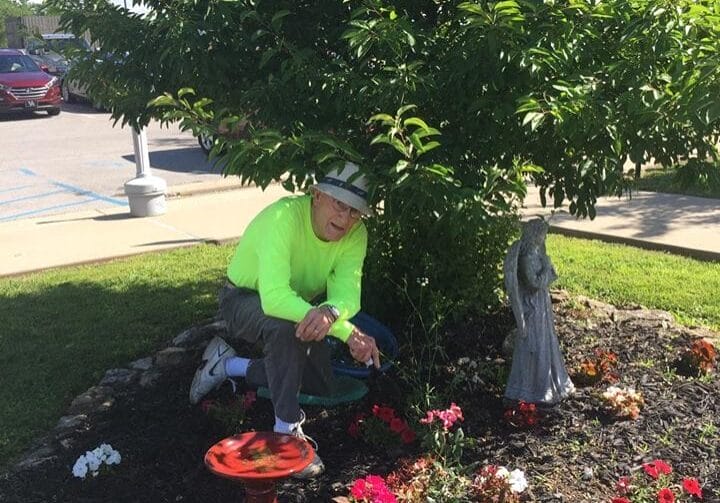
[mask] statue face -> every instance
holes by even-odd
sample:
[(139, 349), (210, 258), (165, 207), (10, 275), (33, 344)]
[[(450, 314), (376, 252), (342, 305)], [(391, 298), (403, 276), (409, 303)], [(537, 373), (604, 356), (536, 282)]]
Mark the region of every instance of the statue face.
[(548, 227), (544, 221), (540, 219), (533, 219), (524, 225), (521, 239), (529, 243), (542, 244), (546, 238)]

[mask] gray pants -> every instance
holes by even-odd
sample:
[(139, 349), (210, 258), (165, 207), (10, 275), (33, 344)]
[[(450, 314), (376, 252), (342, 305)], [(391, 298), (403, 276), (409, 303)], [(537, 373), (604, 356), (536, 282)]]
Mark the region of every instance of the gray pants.
[(261, 305), (259, 295), (256, 291), (243, 288), (238, 288), (228, 283), (221, 290), (219, 296), (220, 313), (227, 325), (230, 343), (242, 340), (251, 344), (260, 343), (263, 349), (263, 358), (250, 361), (246, 378), (247, 383), (257, 387), (264, 386), (269, 389), (276, 416), (287, 422), (297, 422), (301, 416), (298, 396), (301, 390), (305, 393), (317, 395), (331, 395), (334, 390), (334, 379), (330, 359), (330, 347), (325, 341), (313, 342), (303, 342), (296, 338), (294, 322), (264, 315)]

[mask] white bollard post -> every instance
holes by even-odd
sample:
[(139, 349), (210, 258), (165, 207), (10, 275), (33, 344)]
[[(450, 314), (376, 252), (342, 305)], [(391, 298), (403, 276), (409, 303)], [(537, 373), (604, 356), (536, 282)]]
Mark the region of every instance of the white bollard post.
[(134, 153), (136, 165), (136, 178), (125, 183), (124, 188), (129, 201), (131, 215), (137, 217), (156, 216), (166, 213), (165, 196), (167, 185), (164, 180), (151, 174), (147, 142), (146, 127), (138, 131), (133, 126), (132, 131)]

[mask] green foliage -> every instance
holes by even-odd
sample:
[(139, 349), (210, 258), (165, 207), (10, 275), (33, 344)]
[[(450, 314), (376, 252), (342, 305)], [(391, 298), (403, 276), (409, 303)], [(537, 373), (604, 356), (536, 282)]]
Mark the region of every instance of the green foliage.
[[(149, 0), (150, 15), (140, 17), (102, 0), (50, 0), (50, 4), (65, 11), (63, 26), (77, 34), (89, 30), (108, 58), (85, 58), (74, 70), (97, 100), (110, 105), (114, 119), (143, 125), (152, 115), (194, 131), (221, 133), (212, 155), (222, 157), (225, 173), (262, 186), (280, 180), (288, 190), (305, 188), (316, 178), (350, 159), (361, 164), (370, 181), (379, 216), (369, 223), (371, 237), (366, 288), (373, 313), (407, 319), (412, 310), (401, 298), (400, 290), (413, 288), (419, 278), (427, 278), (433, 293), (424, 317), (458, 316), (497, 305), (500, 282), (499, 265), (514, 231), (515, 211), (529, 177), (540, 185), (542, 197), (557, 206), (567, 199), (572, 214), (593, 217), (597, 196), (627, 187), (621, 167), (627, 157), (636, 162), (652, 157), (662, 163), (676, 162), (680, 156), (717, 157), (715, 145), (720, 121), (720, 36), (720, 4), (712, 0), (612, 0), (594, 3), (575, 0), (520, 0), (461, 2), (454, 0), (384, 1), (180, 0), (170, 6), (162, 0)], [(244, 135), (226, 134), (242, 124)], [(411, 291), (410, 298), (417, 304), (419, 292)]]
[(634, 187), (640, 190), (669, 193), (673, 193), (720, 199), (720, 163), (703, 162), (698, 159), (691, 159), (685, 165), (659, 169), (649, 169), (643, 172), (641, 178), (634, 183)]
[(22, 0), (18, 1), (14, 0), (0, 0), (0, 47), (7, 47), (8, 43), (5, 24), (7, 19), (11, 17), (26, 16), (33, 14), (33, 7), (29, 4), (27, 0)]

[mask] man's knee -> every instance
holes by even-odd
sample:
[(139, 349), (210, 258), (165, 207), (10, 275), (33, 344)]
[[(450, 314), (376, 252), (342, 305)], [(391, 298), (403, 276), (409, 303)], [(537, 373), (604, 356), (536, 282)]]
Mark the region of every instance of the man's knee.
[(296, 330), (295, 323), (290, 321), (271, 317), (266, 317), (262, 325), (263, 336), (266, 345), (300, 346), (304, 344), (295, 336)]

